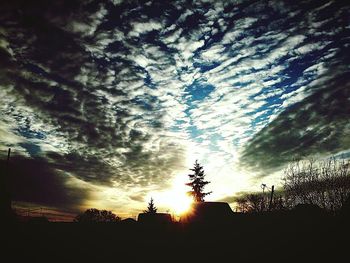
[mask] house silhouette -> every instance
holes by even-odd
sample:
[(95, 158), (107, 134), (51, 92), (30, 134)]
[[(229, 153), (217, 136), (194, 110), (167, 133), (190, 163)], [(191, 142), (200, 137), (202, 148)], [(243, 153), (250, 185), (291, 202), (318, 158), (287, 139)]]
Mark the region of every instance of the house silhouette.
[(232, 217), (234, 213), (228, 203), (224, 202), (195, 202), (192, 206), (189, 212), (185, 215), (181, 217), (181, 222), (187, 223), (191, 223), (195, 222), (202, 223), (222, 222), (229, 221)]

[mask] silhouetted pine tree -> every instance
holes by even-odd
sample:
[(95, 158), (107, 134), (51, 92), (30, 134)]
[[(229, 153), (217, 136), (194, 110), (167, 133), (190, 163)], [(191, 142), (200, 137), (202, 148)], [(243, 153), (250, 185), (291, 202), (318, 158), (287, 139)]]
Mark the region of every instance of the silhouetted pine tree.
[(144, 213), (154, 214), (157, 213), (157, 209), (154, 204), (153, 199), (152, 197), (150, 201), (148, 204), (147, 210), (144, 211)]
[(192, 191), (189, 191), (188, 194), (191, 195), (196, 202), (204, 202), (204, 198), (205, 196), (210, 194), (211, 192), (204, 193), (203, 191), (205, 186), (206, 185), (211, 182), (207, 181), (204, 181), (205, 174), (204, 173), (203, 166), (200, 165), (196, 159), (195, 165), (194, 163), (194, 167), (195, 168), (189, 169), (195, 173), (187, 175), (189, 176), (190, 182), (185, 185), (192, 187)]

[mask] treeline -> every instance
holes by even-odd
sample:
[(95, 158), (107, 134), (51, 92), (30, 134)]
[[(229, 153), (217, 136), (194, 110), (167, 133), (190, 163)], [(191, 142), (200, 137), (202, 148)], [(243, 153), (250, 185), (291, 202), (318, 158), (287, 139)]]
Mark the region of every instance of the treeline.
[(84, 213), (80, 214), (75, 217), (74, 222), (87, 223), (92, 223), (90, 222), (99, 223), (107, 223), (118, 222), (122, 219), (111, 211), (105, 210), (101, 210), (94, 208), (90, 208), (92, 209), (87, 209)]
[(237, 211), (249, 213), (253, 212), (257, 213), (269, 211), (284, 210), (291, 209), (301, 204), (312, 205), (317, 206), (330, 212), (337, 213), (344, 205), (346, 201), (350, 196), (350, 160), (340, 160), (335, 158), (331, 158), (323, 161), (307, 160), (309, 161), (295, 161), (288, 165), (284, 172), (283, 179), (283, 187), (271, 195), (271, 189), (261, 192), (244, 194), (236, 198)]

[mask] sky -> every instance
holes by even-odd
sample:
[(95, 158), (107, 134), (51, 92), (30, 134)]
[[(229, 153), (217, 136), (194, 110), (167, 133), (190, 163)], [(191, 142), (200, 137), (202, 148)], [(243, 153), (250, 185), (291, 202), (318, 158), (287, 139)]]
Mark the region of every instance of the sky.
[(234, 207), (233, 199), (242, 192), (258, 191), (262, 183), (279, 186), (284, 167), (295, 158), (325, 158), (333, 155), (348, 159), (350, 152), (350, 5), (343, 1), (183, 1), (81, 1), (13, 1), (1, 1), (0, 14), (0, 147), (2, 160), (6, 160), (7, 148), (12, 147), (11, 165), (13, 181), (12, 194), (13, 200), (22, 203), (76, 211), (92, 207), (111, 210), (122, 216), (134, 215), (146, 208), (148, 199), (152, 196), (160, 211), (175, 212), (177, 202), (184, 202), (189, 170), (197, 159), (204, 167), (207, 180), (212, 181), (205, 189), (213, 193), (207, 197), (207, 201), (227, 201)]

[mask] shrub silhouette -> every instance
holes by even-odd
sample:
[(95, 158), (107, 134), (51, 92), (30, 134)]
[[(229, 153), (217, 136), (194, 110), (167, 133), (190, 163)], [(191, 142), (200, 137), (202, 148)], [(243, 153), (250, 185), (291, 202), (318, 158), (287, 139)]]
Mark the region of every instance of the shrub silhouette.
[(273, 196), (271, 204), (271, 208), (269, 207), (270, 197), (270, 192), (265, 193), (261, 192), (254, 193), (247, 193), (240, 196), (235, 199), (237, 211), (241, 212), (254, 213), (259, 213), (269, 211), (277, 211), (286, 209), (285, 200), (282, 192), (278, 192)]
[[(350, 160), (340, 160), (333, 158), (326, 160), (317, 162), (313, 160), (303, 161), (295, 161), (289, 164), (284, 171), (284, 183), (283, 187), (278, 194), (273, 196), (272, 202), (271, 206), (272, 210), (279, 210), (292, 209), (301, 204), (309, 205), (308, 208), (313, 207), (318, 207), (325, 210), (337, 213), (344, 207), (346, 207), (346, 201), (348, 196), (350, 196)], [(245, 193), (235, 199), (237, 210), (243, 212), (264, 212), (268, 210), (268, 196), (262, 192), (257, 193)]]
[(350, 161), (340, 160), (333, 158), (327, 159), (329, 160), (318, 162), (311, 160), (306, 162), (296, 161), (290, 164), (284, 171), (284, 187), (286, 204), (291, 207), (301, 204), (311, 204), (330, 211), (339, 211), (345, 203), (347, 197), (350, 193), (350, 169), (349, 171)]
[(77, 215), (73, 222), (90, 223), (110, 222), (119, 222), (121, 219), (117, 215), (110, 211), (104, 210), (100, 210), (93, 208), (89, 209), (87, 209), (84, 213)]

